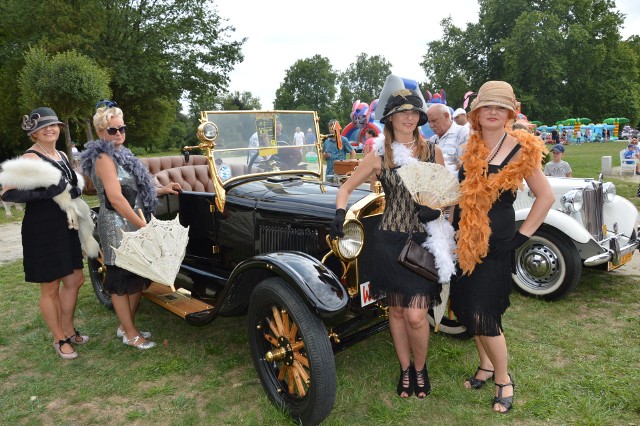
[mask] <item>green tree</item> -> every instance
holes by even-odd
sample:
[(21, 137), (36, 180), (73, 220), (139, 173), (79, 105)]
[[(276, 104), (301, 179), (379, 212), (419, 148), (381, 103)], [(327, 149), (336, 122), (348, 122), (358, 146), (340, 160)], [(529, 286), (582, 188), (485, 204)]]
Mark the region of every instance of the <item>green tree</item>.
[(365, 53), (361, 53), (356, 59), (344, 72), (339, 75), (338, 80), (340, 88), (340, 93), (334, 108), (340, 121), (347, 120), (351, 113), (354, 102), (358, 100), (371, 104), (378, 96), (381, 91), (387, 76), (391, 73), (392, 64), (383, 57), (379, 55), (369, 56)]
[[(83, 123), (84, 119), (93, 112), (94, 100), (108, 98), (110, 94), (108, 74), (90, 59), (74, 51), (70, 51), (50, 56), (42, 49), (34, 48), (25, 54), (25, 64), (18, 76), (19, 89), (21, 94), (19, 104), (23, 110), (28, 111), (41, 106), (49, 106), (55, 110), (68, 129), (71, 120)], [(67, 155), (71, 158), (71, 132), (65, 131)]]
[(638, 83), (637, 58), (632, 41), (626, 44), (621, 41), (619, 29), (623, 22), (621, 14), (614, 9), (615, 3), (610, 0), (545, 0), (541, 1), (521, 0), (480, 0), (480, 14), (478, 24), (468, 24), (465, 31), (453, 26), (450, 20), (442, 21), (443, 39), (429, 43), (422, 65), (431, 83), (443, 87), (457, 96), (465, 90), (476, 90), (485, 80), (498, 79), (509, 81), (514, 87), (517, 97), (522, 103), (522, 110), (529, 118), (551, 123), (561, 119), (576, 117), (588, 117), (597, 122), (609, 116), (624, 116), (636, 122), (640, 116), (639, 105), (640, 87)]
[(260, 99), (252, 95), (251, 92), (245, 91), (243, 92), (235, 91), (226, 95), (222, 96), (220, 104), (220, 110), (259, 110), (263, 107), (261, 107)]
[(318, 112), (321, 128), (326, 129), (326, 124), (330, 119), (335, 117), (333, 106), (337, 90), (336, 83), (338, 75), (333, 69), (328, 58), (317, 55), (313, 57), (296, 61), (287, 71), (283, 82), (277, 90), (274, 105), (274, 109), (306, 110)]
[[(0, 139), (15, 141), (25, 138), (20, 131), (17, 118), (23, 114), (17, 103), (16, 75), (24, 65), (23, 53), (31, 47), (40, 47), (50, 54), (74, 50), (96, 61), (111, 77), (111, 95), (124, 110), (126, 122), (131, 126), (127, 139), (133, 144), (149, 147), (163, 144), (182, 108), (181, 100), (193, 106), (223, 94), (228, 84), (228, 75), (233, 66), (243, 59), (241, 48), (245, 39), (234, 41), (230, 38), (235, 29), (220, 15), (213, 3), (193, 0), (156, 0), (152, 2), (133, 0), (51, 0), (44, 2), (37, 0), (3, 0), (0, 4), (0, 88)], [(17, 141), (9, 150), (4, 144), (0, 146), (0, 157), (9, 156), (6, 152), (18, 150)], [(94, 106), (98, 98), (89, 103)]]

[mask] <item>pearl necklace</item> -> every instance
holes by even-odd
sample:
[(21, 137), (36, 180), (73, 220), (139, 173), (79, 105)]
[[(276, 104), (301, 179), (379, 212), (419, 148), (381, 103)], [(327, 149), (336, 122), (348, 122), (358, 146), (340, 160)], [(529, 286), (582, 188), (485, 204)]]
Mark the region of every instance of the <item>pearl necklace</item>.
[(489, 163), (494, 159), (500, 150), (503, 143), (507, 135), (506, 131), (499, 141), (494, 147), (488, 156), (486, 161)]
[[(36, 145), (42, 150), (44, 154), (48, 156), (50, 158), (57, 161), (54, 155), (50, 153), (40, 144), (36, 140)], [(57, 152), (55, 149), (53, 150), (56, 152)]]
[(416, 142), (416, 140), (415, 139), (410, 142), (394, 142), (400, 144), (408, 148), (408, 149), (412, 149)]

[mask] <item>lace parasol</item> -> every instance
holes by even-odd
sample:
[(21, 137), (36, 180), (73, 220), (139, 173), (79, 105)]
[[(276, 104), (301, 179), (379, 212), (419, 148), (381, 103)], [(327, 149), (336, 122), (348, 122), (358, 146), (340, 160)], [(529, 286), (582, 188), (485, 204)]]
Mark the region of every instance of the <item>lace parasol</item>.
[(152, 216), (151, 220), (145, 227), (133, 232), (123, 232), (123, 238), (119, 248), (115, 249), (116, 257), (115, 262), (117, 266), (161, 284), (173, 287), (181, 263), (185, 256), (188, 239), (188, 228), (180, 225), (178, 216), (171, 221), (161, 221)]

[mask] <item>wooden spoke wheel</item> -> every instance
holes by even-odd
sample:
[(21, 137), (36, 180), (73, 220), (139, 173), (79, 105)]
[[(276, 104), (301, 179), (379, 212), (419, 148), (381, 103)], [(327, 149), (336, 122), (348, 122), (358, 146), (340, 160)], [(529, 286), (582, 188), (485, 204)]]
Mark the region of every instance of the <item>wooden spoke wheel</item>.
[(278, 406), (286, 410), (297, 420), (305, 424), (318, 424), (328, 416), (334, 403), (336, 388), (335, 365), (333, 354), (327, 332), (320, 318), (313, 314), (298, 294), (282, 278), (270, 278), (261, 282), (252, 293), (248, 313), (249, 342), (253, 360), (262, 384), (270, 399)]

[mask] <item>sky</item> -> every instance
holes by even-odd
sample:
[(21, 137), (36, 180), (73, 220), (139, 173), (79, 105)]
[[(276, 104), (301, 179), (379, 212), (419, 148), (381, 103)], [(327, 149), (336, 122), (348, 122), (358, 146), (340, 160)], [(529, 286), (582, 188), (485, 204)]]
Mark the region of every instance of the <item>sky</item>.
[[(398, 2), (377, 0), (358, 2), (343, 0), (325, 0), (318, 2), (295, 0), (275, 0), (251, 3), (239, 0), (216, 0), (215, 4), (220, 16), (227, 19), (227, 24), (237, 28), (230, 36), (231, 40), (247, 39), (242, 49), (245, 58), (230, 74), (229, 91), (248, 91), (260, 99), (263, 109), (272, 109), (276, 91), (284, 80), (287, 71), (297, 60), (309, 58), (317, 54), (327, 57), (336, 71), (344, 71), (360, 53), (383, 56), (392, 66), (392, 73), (421, 82), (427, 79), (419, 64), (426, 51), (427, 43), (440, 38), (442, 34), (440, 23), (443, 18), (451, 17), (453, 24), (464, 29), (467, 23), (477, 22), (479, 9), (478, 0), (460, 0), (438, 1), (415, 0)], [(637, 25), (634, 29), (632, 23), (640, 23), (640, 0), (616, 0), (617, 9), (626, 15), (625, 24), (621, 32), (623, 39), (640, 32)]]

